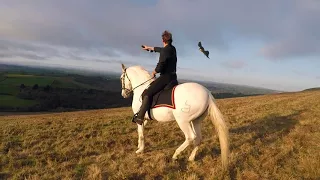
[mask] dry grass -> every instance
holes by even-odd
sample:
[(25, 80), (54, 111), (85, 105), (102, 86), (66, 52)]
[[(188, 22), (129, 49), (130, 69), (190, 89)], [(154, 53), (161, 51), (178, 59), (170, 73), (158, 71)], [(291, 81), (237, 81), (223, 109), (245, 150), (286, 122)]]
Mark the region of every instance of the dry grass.
[(184, 141), (183, 134), (175, 123), (162, 124), (152, 121), (147, 125), (145, 133), (146, 143), (146, 152), (141, 155), (136, 155), (137, 136), (136, 125), (130, 122), (131, 116), (131, 108), (124, 108), (66, 113), (4, 116), (0, 116), (0, 137), (1, 141), (0, 152), (0, 179), (140, 179), (290, 179), (320, 179), (320, 91), (306, 92), (217, 100), (218, 105), (225, 117), (230, 128), (231, 152), (231, 166), (228, 175), (221, 174), (220, 149), (218, 139), (210, 122), (206, 120), (203, 126), (203, 133), (204, 139), (193, 164), (186, 161), (192, 148), (187, 149), (175, 163), (170, 160), (176, 148)]

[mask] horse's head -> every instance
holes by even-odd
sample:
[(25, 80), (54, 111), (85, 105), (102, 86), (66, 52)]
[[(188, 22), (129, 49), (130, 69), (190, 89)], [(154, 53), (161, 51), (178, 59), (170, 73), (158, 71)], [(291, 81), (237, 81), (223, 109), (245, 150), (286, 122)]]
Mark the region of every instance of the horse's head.
[(121, 94), (124, 98), (128, 98), (132, 96), (133, 93), (132, 88), (132, 84), (129, 78), (127, 73), (127, 69), (124, 65), (123, 63), (122, 66), (122, 73), (120, 78), (122, 87), (122, 91)]
[(123, 63), (122, 65), (122, 73), (120, 79), (121, 79), (122, 89), (122, 96), (125, 98), (131, 97), (133, 95), (133, 91), (140, 89), (145, 89), (154, 79), (154, 77), (151, 77), (149, 73), (145, 69), (140, 66), (132, 66), (128, 68), (127, 69)]

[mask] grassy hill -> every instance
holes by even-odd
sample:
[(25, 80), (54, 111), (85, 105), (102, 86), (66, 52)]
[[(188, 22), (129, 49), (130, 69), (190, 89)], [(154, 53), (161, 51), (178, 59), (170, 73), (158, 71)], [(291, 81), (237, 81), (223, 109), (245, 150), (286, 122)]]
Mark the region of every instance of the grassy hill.
[(228, 176), (222, 177), (221, 171), (220, 150), (218, 138), (211, 123), (207, 120), (204, 121), (202, 130), (204, 138), (197, 155), (195, 163), (188, 163), (187, 159), (191, 151), (190, 147), (180, 156), (177, 162), (172, 162), (171, 157), (176, 149), (184, 140), (183, 134), (175, 122), (169, 123), (158, 123), (151, 120), (145, 129), (146, 149), (143, 155), (135, 155), (137, 143), (137, 126), (130, 121), (132, 114), (130, 108), (120, 108), (48, 114), (13, 115), (0, 116), (0, 136), (1, 140), (0, 153), (0, 179), (22, 179), (26, 178), (35, 179), (145, 179), (269, 179), (320, 179), (320, 91), (306, 91), (304, 92), (223, 99), (216, 100), (218, 105), (225, 117), (230, 128), (231, 156), (231, 165)]

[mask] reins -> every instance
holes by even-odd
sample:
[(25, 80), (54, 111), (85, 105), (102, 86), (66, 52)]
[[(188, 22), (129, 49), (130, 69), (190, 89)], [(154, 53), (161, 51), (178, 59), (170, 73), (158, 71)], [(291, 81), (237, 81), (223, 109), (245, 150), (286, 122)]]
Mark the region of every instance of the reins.
[(137, 86), (130, 91), (132, 91), (142, 85), (154, 78), (155, 77), (153, 77), (149, 79)]
[[(137, 86), (132, 89), (131, 90), (126, 88), (125, 85), (124, 79), (122, 82), (122, 89), (126, 90), (128, 94), (129, 93), (130, 93), (134, 91), (134, 89), (135, 89), (141, 86), (147, 82), (153, 79), (155, 77), (151, 77), (153, 78), (150, 78)], [(126, 68), (124, 71), (124, 75), (127, 77), (130, 82), (131, 82), (131, 81), (126, 72)]]

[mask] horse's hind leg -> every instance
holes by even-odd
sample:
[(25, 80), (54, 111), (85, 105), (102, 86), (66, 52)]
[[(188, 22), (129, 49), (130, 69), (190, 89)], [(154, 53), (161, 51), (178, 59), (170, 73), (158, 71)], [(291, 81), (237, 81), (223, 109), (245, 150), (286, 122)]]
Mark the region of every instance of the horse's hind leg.
[(193, 142), (196, 137), (196, 135), (195, 135), (192, 127), (191, 126), (190, 122), (181, 120), (180, 121), (178, 120), (177, 122), (180, 128), (183, 132), (185, 136), (185, 140), (184, 143), (179, 146), (176, 150), (172, 158), (175, 160), (176, 160), (178, 155), (184, 150), (185, 150), (185, 148), (189, 146), (191, 142)]
[(194, 143), (194, 148), (189, 157), (189, 161), (194, 161), (197, 150), (198, 152), (199, 146), (200, 144), (202, 139), (201, 128), (201, 124), (202, 120), (206, 117), (204, 116), (202, 116), (196, 119), (191, 122), (192, 124), (193, 129), (194, 133), (196, 136), (196, 137), (193, 143)]

